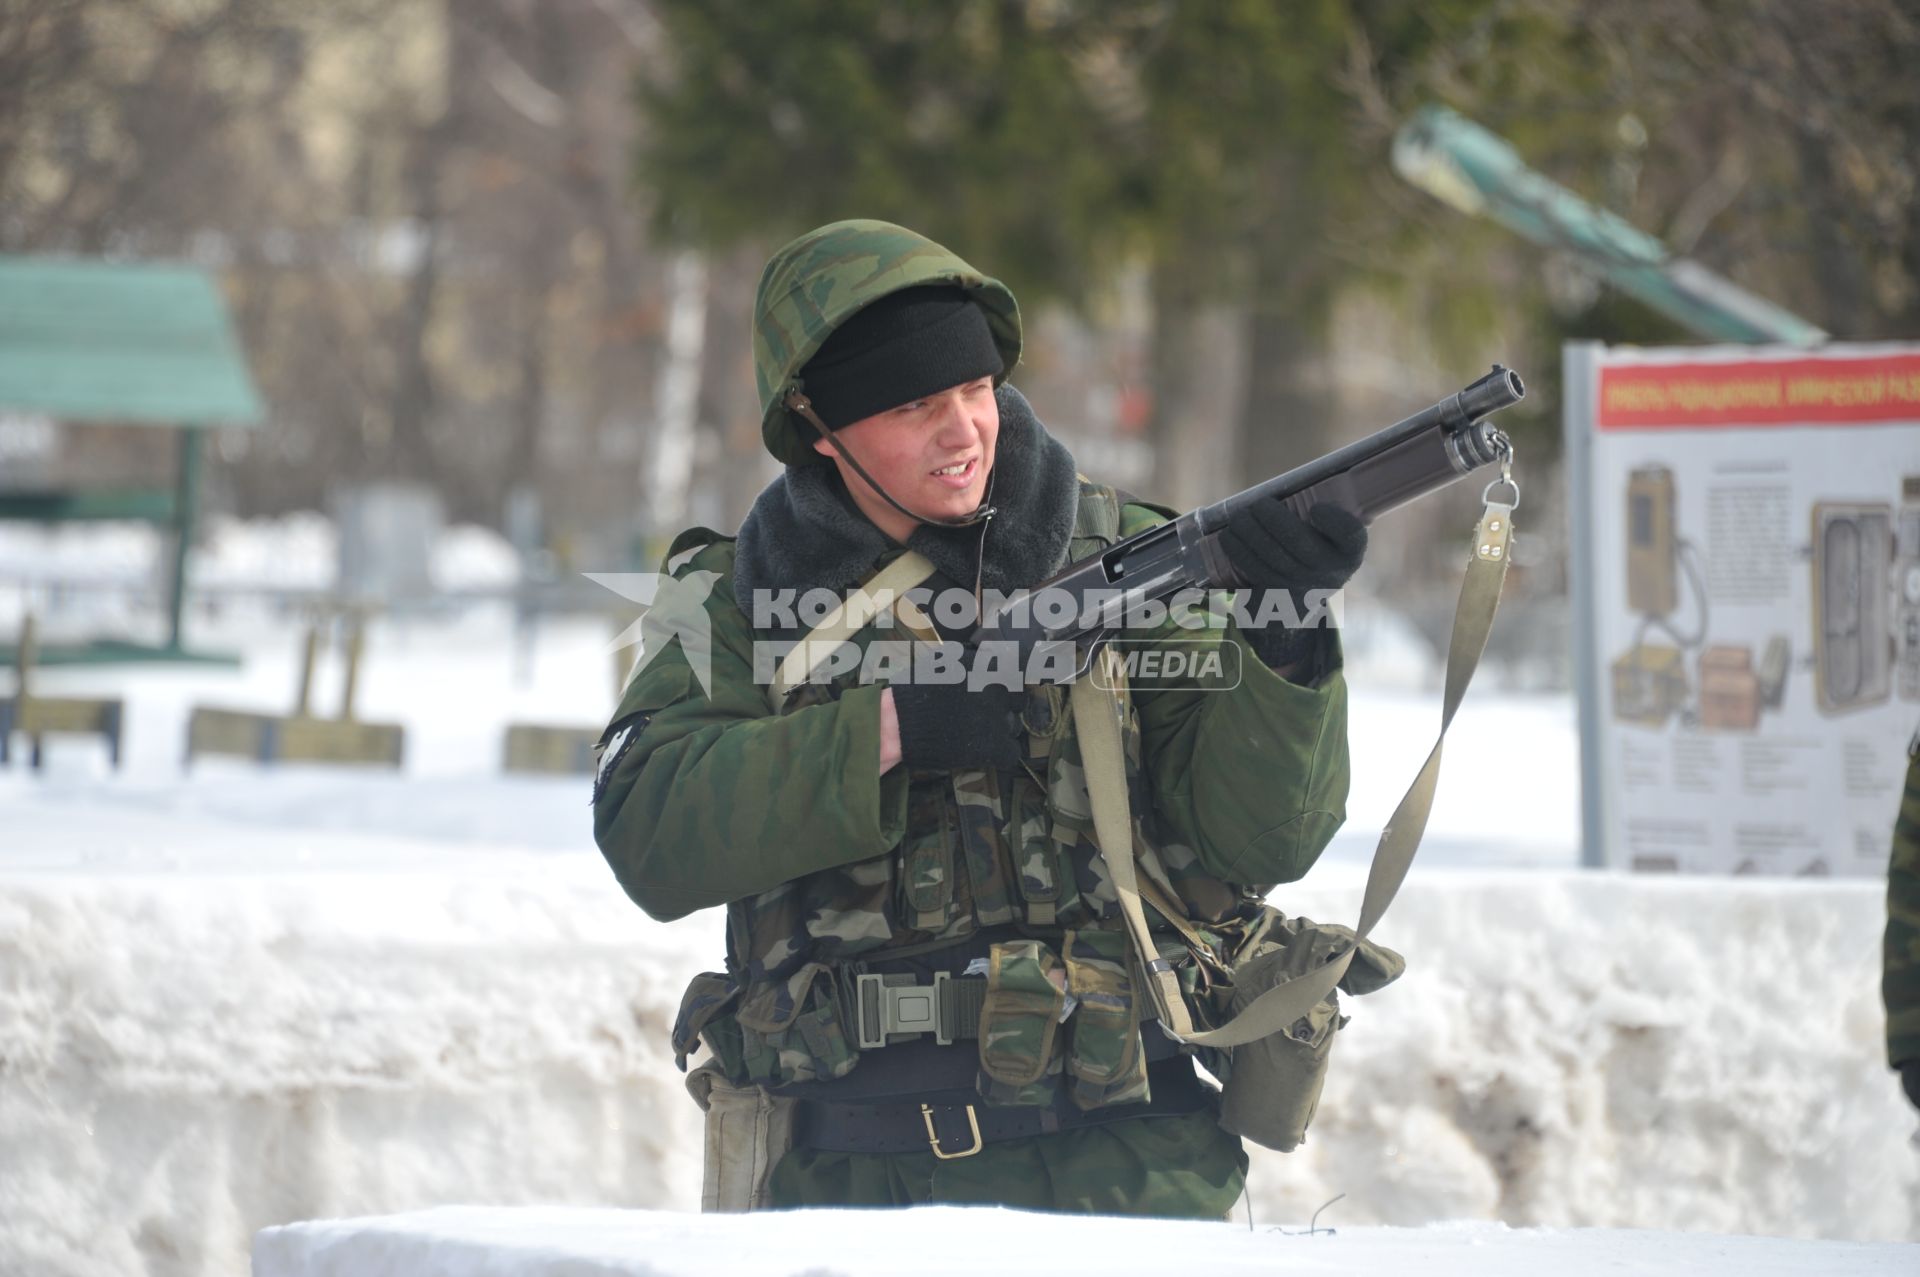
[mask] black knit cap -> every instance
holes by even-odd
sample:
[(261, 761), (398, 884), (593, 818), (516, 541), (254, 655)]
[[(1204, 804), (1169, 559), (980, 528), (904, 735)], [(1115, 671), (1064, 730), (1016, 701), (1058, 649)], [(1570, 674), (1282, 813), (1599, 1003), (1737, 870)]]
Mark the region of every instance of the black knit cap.
[(1005, 368), (983, 312), (958, 285), (915, 286), (881, 297), (843, 322), (799, 373), (803, 389), (824, 424), (832, 431), (887, 409), (984, 377), (997, 377)]

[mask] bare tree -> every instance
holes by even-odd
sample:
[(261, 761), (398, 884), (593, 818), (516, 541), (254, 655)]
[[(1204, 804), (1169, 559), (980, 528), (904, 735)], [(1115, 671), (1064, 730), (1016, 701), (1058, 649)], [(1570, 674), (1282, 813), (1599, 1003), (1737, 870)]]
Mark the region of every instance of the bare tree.
[(328, 486), (345, 479), (395, 475), (433, 484), (457, 516), (496, 522), (513, 487), (543, 491), (559, 536), (622, 555), (646, 517), (638, 506), (662, 331), (660, 267), (643, 234), (645, 213), (628, 176), (637, 123), (629, 103), (634, 75), (655, 55), (649, 11), (639, 0), (346, 0), (317, 7), (298, 0), (218, 0), (187, 6), (127, 0), (9, 0), (0, 20), (0, 251), (105, 253), (128, 258), (185, 258), (221, 269), (272, 421), (259, 434), (222, 440), (214, 488), (243, 513), (325, 504)]

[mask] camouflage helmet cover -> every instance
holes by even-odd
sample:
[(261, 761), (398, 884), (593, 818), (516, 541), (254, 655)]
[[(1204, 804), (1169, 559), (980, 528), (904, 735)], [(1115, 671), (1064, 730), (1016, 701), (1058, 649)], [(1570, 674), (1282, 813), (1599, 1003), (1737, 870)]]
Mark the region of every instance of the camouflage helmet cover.
[(940, 245), (904, 227), (877, 220), (858, 219), (832, 223), (802, 235), (774, 253), (761, 274), (755, 302), (753, 340), (756, 381), (763, 412), (762, 431), (765, 445), (775, 458), (790, 465), (813, 460), (813, 429), (783, 405), (788, 389), (802, 386), (798, 374), (838, 326), (864, 307), (893, 292), (923, 284), (950, 283), (965, 288), (983, 311), (1004, 365), (1002, 382), (1019, 360), (1022, 338), (1017, 303), (1009, 290)]

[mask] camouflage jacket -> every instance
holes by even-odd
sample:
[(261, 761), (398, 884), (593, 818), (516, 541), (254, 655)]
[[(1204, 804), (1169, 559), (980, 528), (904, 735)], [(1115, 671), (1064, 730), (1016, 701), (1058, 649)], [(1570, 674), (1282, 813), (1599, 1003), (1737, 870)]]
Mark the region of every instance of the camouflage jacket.
[[(734, 542), (704, 532), (677, 543), (678, 574), (715, 573), (705, 600), (712, 633), (710, 687), (704, 693), (678, 642), (651, 658), (627, 689), (608, 734), (595, 810), (596, 839), (625, 890), (651, 916), (668, 920), (707, 906), (728, 905), (728, 970), (693, 992), (679, 1038), (683, 1055), (697, 1031), (737, 1076), (777, 1086), (845, 1075), (858, 1059), (849, 1042), (847, 981), (878, 956), (993, 944), (996, 988), (1026, 982), (1032, 1000), (1052, 998), (1051, 970), (1063, 967), (1069, 987), (1127, 1003), (1119, 1060), (1106, 1083), (1074, 1085), (1083, 1104), (1119, 1102), (1144, 1085), (1119, 906), (1093, 841), (1091, 812), (1071, 714), (1058, 689), (1037, 689), (1028, 702), (1028, 764), (1020, 773), (928, 772), (899, 766), (879, 775), (879, 686), (860, 686), (854, 669), (829, 684), (803, 684), (778, 708), (755, 673), (757, 635), (729, 588)], [(1128, 749), (1142, 869), (1225, 942), (1272, 885), (1300, 878), (1342, 822), (1348, 782), (1344, 681), (1336, 668), (1313, 687), (1294, 684), (1265, 668), (1230, 622), (1199, 641), (1234, 648), (1238, 686), (1137, 687), (1130, 696)], [(1076, 559), (1165, 517), (1086, 484), (1069, 554)], [(1011, 1062), (984, 1091), (1007, 1102), (1033, 1102), (1059, 1077), (1064, 1055), (1045, 1040), (1023, 1044), (1040, 1053), (1040, 1075)], [(1169, 954), (1183, 961), (1190, 987), (1208, 978), (1169, 933)], [(899, 636), (875, 625), (855, 640)]]
[[(802, 1086), (850, 1075), (862, 1057), (855, 1023), (873, 981), (898, 978), (903, 962), (977, 990), (978, 1089), (992, 1103), (1043, 1103), (1066, 1085), (1082, 1108), (1147, 1098), (1140, 1020), (1116, 898), (1097, 850), (1072, 713), (1056, 687), (1028, 692), (1024, 765), (1004, 772), (879, 768), (881, 683), (853, 669), (774, 702), (763, 658), (776, 634), (755, 628), (735, 586), (795, 583), (850, 590), (902, 551), (860, 526), (837, 555), (810, 548), (834, 540), (832, 502), (787, 531), (808, 555), (808, 579), (736, 554), (736, 541), (698, 528), (674, 542), (667, 567), (697, 595), (692, 656), (685, 626), (668, 642), (654, 638), (601, 743), (595, 786), (595, 838), (627, 893), (656, 919), (725, 904), (728, 914), (727, 971), (701, 977), (688, 992), (674, 1039), (682, 1064), (698, 1037), (736, 1081)], [(1293, 684), (1265, 667), (1233, 625), (1176, 633), (1165, 633), (1221, 655), (1213, 674), (1185, 685), (1140, 681), (1128, 699), (1126, 748), (1141, 873), (1195, 924), (1204, 945), (1229, 948), (1269, 886), (1301, 877), (1342, 822), (1347, 789), (1346, 698), (1335, 643), (1312, 685)], [(754, 350), (766, 448), (791, 468), (769, 491), (799, 492), (812, 434), (785, 406), (808, 361), (841, 322), (882, 295), (929, 282), (961, 286), (981, 308), (1009, 373), (1022, 351), (1019, 311), (1008, 289), (924, 237), (888, 223), (855, 220), (821, 228), (786, 245), (766, 266), (755, 305)], [(1035, 465), (996, 462), (994, 547), (973, 564), (990, 587), (1017, 588), (1166, 516), (1074, 476), (1069, 455), (1029, 454), (1058, 481), (1034, 487)], [(1170, 930), (1162, 954), (1179, 965), (1199, 1013), (1210, 974)], [(948, 530), (921, 528), (910, 541), (957, 581)], [(1002, 385), (1002, 461), (1011, 456), (1008, 412), (1026, 405)], [(902, 632), (875, 624), (854, 637), (863, 651)]]
[(1884, 942), (1883, 994), (1887, 1012), (1887, 1043), (1890, 1063), (1896, 1067), (1907, 1061), (1920, 1060), (1920, 734), (1916, 736), (1906, 776), (1904, 792), (1894, 830), (1887, 891), (1888, 919)]

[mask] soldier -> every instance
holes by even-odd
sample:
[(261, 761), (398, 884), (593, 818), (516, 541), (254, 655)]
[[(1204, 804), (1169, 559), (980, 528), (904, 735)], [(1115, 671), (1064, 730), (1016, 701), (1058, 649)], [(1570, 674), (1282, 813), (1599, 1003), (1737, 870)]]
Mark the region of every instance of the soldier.
[(1884, 940), (1883, 995), (1887, 1012), (1887, 1042), (1890, 1065), (1899, 1072), (1906, 1095), (1916, 1108), (1920, 1108), (1920, 730), (1909, 746), (1909, 762), (1903, 798), (1894, 829), (1887, 894), (1888, 919)]
[[(932, 563), (935, 599), (1020, 589), (1172, 513), (1085, 479), (1007, 379), (1021, 357), (1021, 321), (1011, 292), (937, 244), (890, 223), (850, 220), (811, 231), (775, 253), (760, 277), (753, 347), (766, 446), (784, 466), (733, 538), (692, 528), (669, 548), (667, 570), (705, 583), (710, 645), (691, 660), (682, 641), (646, 653), (602, 741), (594, 794), (596, 839), (626, 892), (655, 919), (727, 907), (727, 966), (690, 987), (673, 1037), (679, 1059), (709, 1049), (688, 1083), (708, 1111), (708, 1208), (987, 1202), (1036, 1209), (1222, 1218), (1241, 1195), (1247, 1161), (1238, 1138), (1217, 1126), (1218, 1092), (1195, 1074), (1194, 1055), (1161, 1031), (1134, 971), (1117, 896), (1096, 846), (1074, 717), (1060, 688), (873, 678), (869, 661), (783, 692), (769, 685), (773, 658), (811, 627), (793, 605), (818, 590), (840, 598), (912, 549)], [(1200, 686), (1136, 686), (1123, 703), (1139, 872), (1188, 934), (1228, 949), (1270, 888), (1304, 875), (1342, 822), (1348, 783), (1345, 687), (1332, 631), (1222, 626), (1178, 636), (1234, 658)], [(1367, 532), (1353, 515), (1319, 506), (1304, 520), (1274, 501), (1237, 520), (1223, 540), (1236, 572), (1258, 590), (1336, 589), (1361, 564)], [(1214, 973), (1158, 914), (1156, 939), (1197, 1009)], [(906, 634), (887, 616), (852, 638), (866, 655)], [(1199, 1051), (1217, 1077), (1228, 1062)]]

